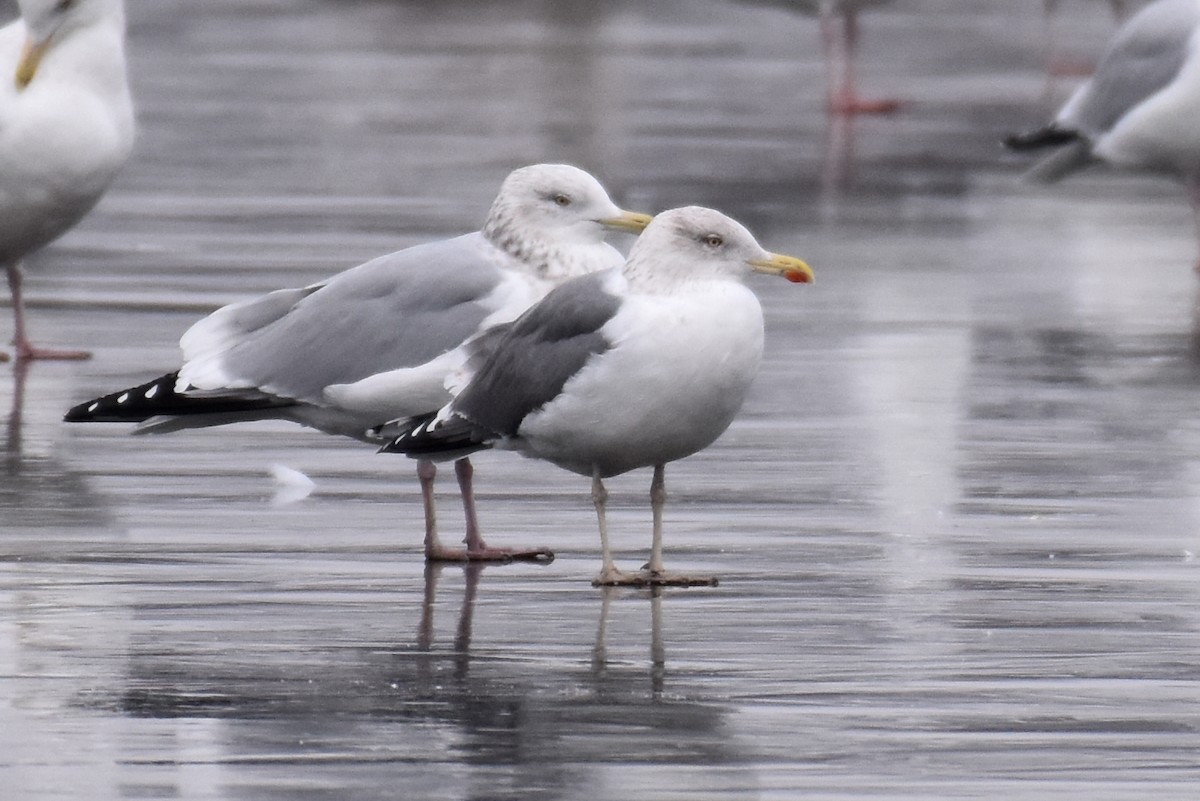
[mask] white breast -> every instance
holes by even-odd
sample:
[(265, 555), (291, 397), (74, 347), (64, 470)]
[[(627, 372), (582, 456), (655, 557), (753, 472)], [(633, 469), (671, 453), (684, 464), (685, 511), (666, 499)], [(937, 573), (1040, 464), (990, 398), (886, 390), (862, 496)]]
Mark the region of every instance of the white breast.
[(577, 472), (589, 475), (596, 464), (605, 476), (684, 457), (707, 446), (726, 429), (741, 405), (762, 359), (763, 327), (761, 308), (754, 294), (736, 282), (723, 280), (692, 283), (673, 295), (634, 295), (626, 298), (618, 314), (601, 330), (614, 347), (594, 358), (565, 385), (560, 396), (522, 422), (516, 447)]
[(1189, 176), (1200, 174), (1200, 29), (1189, 40), (1187, 59), (1175, 80), (1131, 110), (1114, 125), (1112, 130), (1098, 140), (1095, 147), (1096, 154), (1107, 162), (1121, 167), (1165, 170)]

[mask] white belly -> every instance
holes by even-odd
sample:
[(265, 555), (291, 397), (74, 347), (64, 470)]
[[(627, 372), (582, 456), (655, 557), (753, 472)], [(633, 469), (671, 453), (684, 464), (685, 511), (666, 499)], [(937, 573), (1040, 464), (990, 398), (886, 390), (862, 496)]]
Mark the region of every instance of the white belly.
[[(1200, 176), (1200, 58), (1192, 54), (1174, 81), (1132, 109), (1106, 134), (1096, 142), (1095, 153), (1106, 161), (1119, 167), (1168, 171), (1186, 177)], [(1193, 36), (1188, 48), (1194, 52), (1200, 45), (1200, 32)]]
[(762, 310), (754, 294), (740, 284), (721, 281), (696, 283), (675, 296), (631, 296), (603, 330), (615, 347), (596, 357), (565, 385), (559, 397), (525, 419), (519, 430), (518, 449), (587, 476), (596, 467), (606, 476), (687, 456), (709, 445), (725, 430), (740, 407), (761, 363), (763, 344)]

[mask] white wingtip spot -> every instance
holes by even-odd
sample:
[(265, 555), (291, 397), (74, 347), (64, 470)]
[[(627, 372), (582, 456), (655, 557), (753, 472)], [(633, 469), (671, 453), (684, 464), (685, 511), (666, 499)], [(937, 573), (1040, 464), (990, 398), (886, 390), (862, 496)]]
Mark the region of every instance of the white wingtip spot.
[(89, 412), (95, 412), (99, 407), (99, 402), (94, 402), (90, 404), (87, 410)]
[(129, 398), (129, 393), (125, 392), (120, 395), (115, 401), (119, 404), (123, 404), (127, 402)]
[(151, 399), (156, 396), (160, 387), (159, 383), (152, 386), (143, 394), (146, 399)]

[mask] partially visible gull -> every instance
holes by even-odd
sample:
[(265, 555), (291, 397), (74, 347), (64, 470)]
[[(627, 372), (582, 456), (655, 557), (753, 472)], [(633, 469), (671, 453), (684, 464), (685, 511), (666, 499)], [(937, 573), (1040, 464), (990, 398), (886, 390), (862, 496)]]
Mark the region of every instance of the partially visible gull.
[[(607, 230), (639, 232), (651, 218), (619, 209), (592, 175), (569, 165), (543, 164), (517, 169), (506, 178), (481, 231), (414, 247), (372, 260), (323, 282), (302, 288), (278, 290), (256, 299), (227, 306), (196, 323), (182, 336), (183, 366), (150, 382), (77, 405), (66, 414), (66, 421), (145, 421), (141, 430), (162, 432), (250, 420), (286, 419), (327, 432), (372, 441), (369, 429), (390, 419), (434, 412), (450, 399), (445, 382), (464, 360), (463, 343), (495, 324), (509, 322), (563, 280), (623, 263), (622, 254), (603, 240)], [(435, 464), (425, 460), (418, 464), (426, 517), (425, 555), (432, 560), (494, 560), (552, 557), (544, 548), (521, 552), (488, 547), (480, 534), (474, 508), (471, 463), (464, 458), (455, 463), (466, 515), (466, 550), (443, 547), (438, 540), (433, 495)]]
[(1119, 168), (1169, 174), (1185, 182), (1200, 224), (1200, 0), (1158, 0), (1140, 10), (1121, 27), (1089, 80), (1080, 86), (1049, 125), (1034, 132), (1007, 137), (1005, 144), (1015, 151), (1055, 150), (1029, 173), (1035, 180), (1054, 182), (1098, 160)]
[[(72, 227), (97, 203), (129, 156), (134, 139), (134, 120), (124, 57), (125, 20), (122, 0), (17, 0), (23, 18), (0, 29), (0, 75), (8, 76), (0, 81), (0, 262), (5, 270), (12, 297), (15, 353), (18, 359), (87, 358), (89, 353), (34, 347), (26, 329), (22, 260)], [(8, 354), (0, 353), (0, 362), (9, 358)]]
[[(1045, 32), (1046, 66), (1050, 75), (1086, 75), (1091, 73), (1092, 67), (1079, 65), (1060, 59), (1057, 50), (1054, 17), (1066, 17), (1067, 25), (1073, 29), (1078, 23), (1078, 7), (1065, 14), (1060, 13), (1063, 0), (1043, 0), (1043, 17)], [(1112, 18), (1119, 23), (1126, 18), (1129, 8), (1129, 0), (1101, 0), (1107, 6)], [(1099, 1), (1090, 5), (1099, 5)]]
[[(741, 281), (751, 271), (782, 276), (793, 282), (811, 283), (814, 274), (802, 260), (766, 252), (744, 227), (717, 211), (689, 206), (658, 214), (634, 245), (624, 267), (568, 281), (526, 312), (489, 346), (487, 356), (455, 398), (432, 419), (410, 421), (384, 450), (407, 453), (417, 458), (456, 458), (489, 447), (511, 449), (592, 478), (592, 499), (598, 515), (603, 564), (595, 585), (692, 584), (701, 580), (667, 573), (662, 560), (662, 520), (665, 464), (704, 449), (723, 433), (737, 412), (757, 372), (763, 351), (763, 315), (757, 298)], [(639, 573), (623, 573), (615, 567), (608, 546), (603, 478), (652, 465), (653, 537), (649, 564)]]

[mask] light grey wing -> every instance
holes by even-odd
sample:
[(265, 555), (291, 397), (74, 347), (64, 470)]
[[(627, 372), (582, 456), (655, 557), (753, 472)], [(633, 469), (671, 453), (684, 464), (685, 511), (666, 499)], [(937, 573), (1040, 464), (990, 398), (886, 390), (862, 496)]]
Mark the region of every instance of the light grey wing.
[(232, 345), (220, 358), (223, 373), (279, 396), (319, 402), (322, 390), (329, 385), (355, 382), (379, 372), (420, 365), (454, 348), (476, 332), (490, 311), (484, 301), (502, 278), (499, 268), (487, 257), (482, 236), (471, 235), (407, 249), (369, 262), (338, 275), (304, 296), (290, 309), (263, 325)]
[(1188, 43), (1200, 19), (1196, 0), (1159, 0), (1141, 10), (1121, 29), (1099, 63), (1093, 76), (1068, 103), (1060, 114), (1057, 123), (1061, 127), (1077, 130), (1093, 140), (1109, 130), (1130, 110), (1169, 84), (1178, 74), (1188, 54)]
[(498, 339), (487, 343), (487, 360), (450, 406), (453, 413), (499, 436), (515, 436), (523, 419), (560, 394), (564, 385), (594, 356), (612, 347), (600, 329), (618, 312), (622, 300), (605, 288), (613, 276), (609, 270), (574, 279), (557, 288), (508, 327)]

